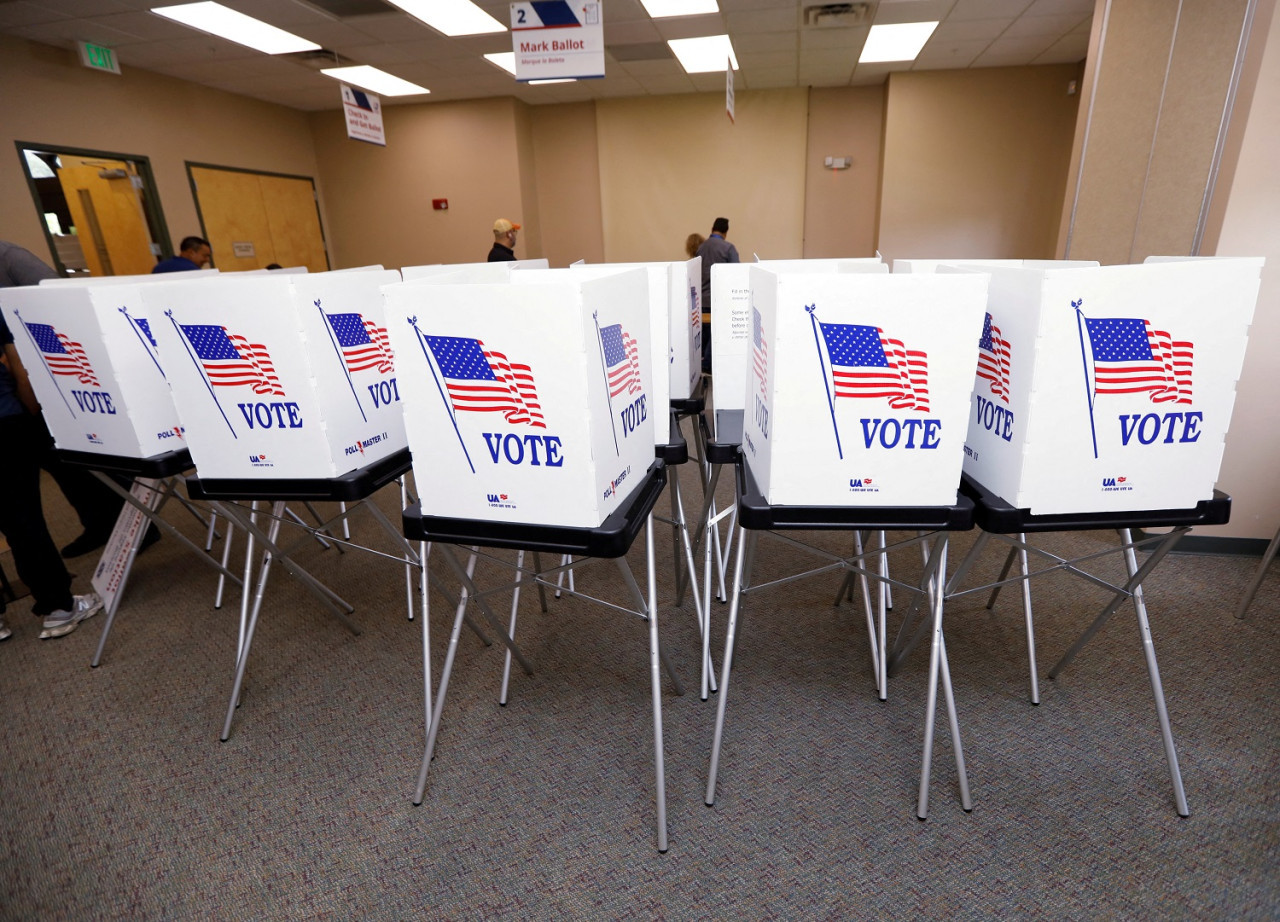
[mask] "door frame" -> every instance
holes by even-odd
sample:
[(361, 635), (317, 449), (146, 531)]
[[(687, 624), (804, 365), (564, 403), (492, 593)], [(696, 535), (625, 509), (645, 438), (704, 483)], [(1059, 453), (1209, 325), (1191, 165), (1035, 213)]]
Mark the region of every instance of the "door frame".
[(15, 146), (21, 169), (36, 208), (41, 228), (51, 255), (55, 270), (62, 276), (66, 276), (68, 271), (59, 258), (53, 237), (44, 219), (44, 211), (38, 188), (26, 162), (24, 150), (33, 150), (77, 157), (88, 157), (128, 161), (136, 165), (146, 192), (140, 199), (149, 228), (160, 238), (154, 241), (161, 249), (160, 258), (167, 258), (173, 255), (170, 237), (149, 156), (76, 147), (62, 144), (48, 144), (15, 140)]
[[(196, 168), (307, 181), (311, 185), (314, 204), (327, 268), (332, 270), (332, 261), (329, 253), (323, 218), (319, 206), (318, 191), (314, 177), (303, 175), (228, 166), (218, 164), (184, 160), (186, 172), (197, 214), (202, 236), (209, 239), (200, 203), (197, 185), (192, 169)], [(214, 265), (211, 258), (210, 265)]]

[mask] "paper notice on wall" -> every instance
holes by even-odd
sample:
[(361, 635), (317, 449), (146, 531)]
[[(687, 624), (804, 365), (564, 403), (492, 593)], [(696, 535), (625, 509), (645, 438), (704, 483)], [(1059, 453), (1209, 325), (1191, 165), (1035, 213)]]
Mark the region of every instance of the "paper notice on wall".
[(342, 84), (341, 89), (345, 119), (349, 138), (379, 145), (386, 146), (386, 142), (380, 100), (376, 95)]
[(605, 74), (602, 4), (598, 2), (571, 4), (562, 0), (551, 2), (514, 2), (510, 7), (516, 79), (521, 82), (544, 79), (574, 79), (603, 78)]
[[(116, 596), (122, 592), (147, 523), (147, 516), (142, 510), (131, 504), (126, 504), (122, 509), (92, 578), (92, 584), (103, 600), (108, 611), (114, 610)], [(154, 511), (162, 495), (155, 489), (159, 482), (153, 479), (137, 478), (134, 483), (131, 492), (135, 499)]]
[(735, 123), (735, 105), (734, 84), (733, 67), (731, 63), (726, 68), (726, 111), (731, 123)]

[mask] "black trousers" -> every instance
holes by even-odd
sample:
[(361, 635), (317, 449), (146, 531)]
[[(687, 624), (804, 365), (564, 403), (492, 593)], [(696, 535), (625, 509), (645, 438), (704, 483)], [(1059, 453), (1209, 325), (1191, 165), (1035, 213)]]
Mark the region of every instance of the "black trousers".
[(42, 422), (34, 417), (24, 413), (14, 416), (0, 417), (0, 529), (11, 547), (18, 576), (30, 589), (34, 598), (33, 613), (42, 616), (59, 609), (69, 609), (72, 603), (71, 578), (49, 533), (43, 514), (40, 486), (40, 459), (46, 443), (47, 433)]

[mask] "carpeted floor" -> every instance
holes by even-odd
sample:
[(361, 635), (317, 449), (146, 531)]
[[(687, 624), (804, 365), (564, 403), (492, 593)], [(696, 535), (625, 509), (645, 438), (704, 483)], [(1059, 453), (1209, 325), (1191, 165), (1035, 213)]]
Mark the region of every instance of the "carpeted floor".
[[(139, 558), (100, 669), (88, 668), (105, 620), (97, 617), (64, 639), (42, 642), (27, 599), (9, 606), (15, 637), (0, 645), (0, 920), (333, 919), (1275, 919), (1280, 907), (1280, 569), (1268, 575), (1246, 622), (1231, 617), (1256, 560), (1175, 555), (1164, 563), (1146, 592), (1192, 815), (1176, 816), (1132, 607), (1125, 607), (1057, 681), (1042, 680), (1042, 705), (1030, 706), (1018, 594), (1006, 593), (991, 613), (973, 596), (947, 607), (947, 639), (976, 808), (962, 813), (944, 722), (940, 721), (930, 819), (914, 818), (928, 651), (919, 649), (891, 681), (887, 702), (876, 700), (862, 613), (851, 605), (831, 606), (839, 578), (828, 574), (762, 591), (747, 602), (730, 693), (717, 806), (703, 806), (716, 699), (697, 695), (698, 638), (691, 604), (674, 608), (669, 527), (657, 529), (662, 634), (689, 693), (677, 698), (663, 679), (670, 852), (655, 851), (651, 720), (646, 626), (637, 618), (563, 597), (544, 615), (526, 592), (517, 636), (537, 672), (512, 676), (510, 705), (497, 707), (503, 651), (464, 631), (424, 805), (410, 805), (423, 744), (420, 622), (406, 620), (403, 570), (386, 559), (307, 546), (298, 558), (356, 606), (361, 635), (350, 634), (279, 568), (272, 574), (244, 698), (228, 743), (218, 742), (233, 672), (239, 594), (213, 609), (214, 573), (167, 539)], [(1034, 585), (1041, 675), (1089, 622), (1103, 595), (1087, 584), (1054, 575)], [(801, 551), (765, 538), (757, 559), (757, 582), (806, 567)], [(453, 610), (433, 593), (429, 620), (437, 681)], [(612, 564), (579, 571), (578, 589), (623, 601)], [(1116, 542), (1114, 534), (1045, 535), (1043, 545), (1080, 551)], [(46, 490), (56, 540), (74, 538), (73, 520), (58, 496)], [(369, 517), (355, 519), (355, 537), (388, 548)], [(716, 605), (712, 652), (719, 663), (727, 606)], [(918, 571), (918, 551), (894, 556), (895, 576)], [(78, 587), (87, 587), (95, 557), (74, 560)], [(167, 517), (194, 538), (199, 526), (176, 508)], [(682, 471), (687, 498), (699, 495), (691, 465)], [(994, 550), (979, 568), (993, 579), (1002, 557)], [(847, 545), (847, 535), (814, 536), (830, 550)], [(397, 522), (395, 487), (378, 498)], [(492, 584), (498, 568), (482, 564), (479, 579)], [(629, 560), (643, 574), (642, 540)]]

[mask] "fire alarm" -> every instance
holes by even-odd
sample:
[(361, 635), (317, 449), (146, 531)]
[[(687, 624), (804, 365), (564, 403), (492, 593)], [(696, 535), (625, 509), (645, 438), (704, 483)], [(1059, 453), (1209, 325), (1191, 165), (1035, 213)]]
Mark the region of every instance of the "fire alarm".
[(432, 204), (433, 210), (448, 210), (448, 200), (443, 198), (432, 199)]

